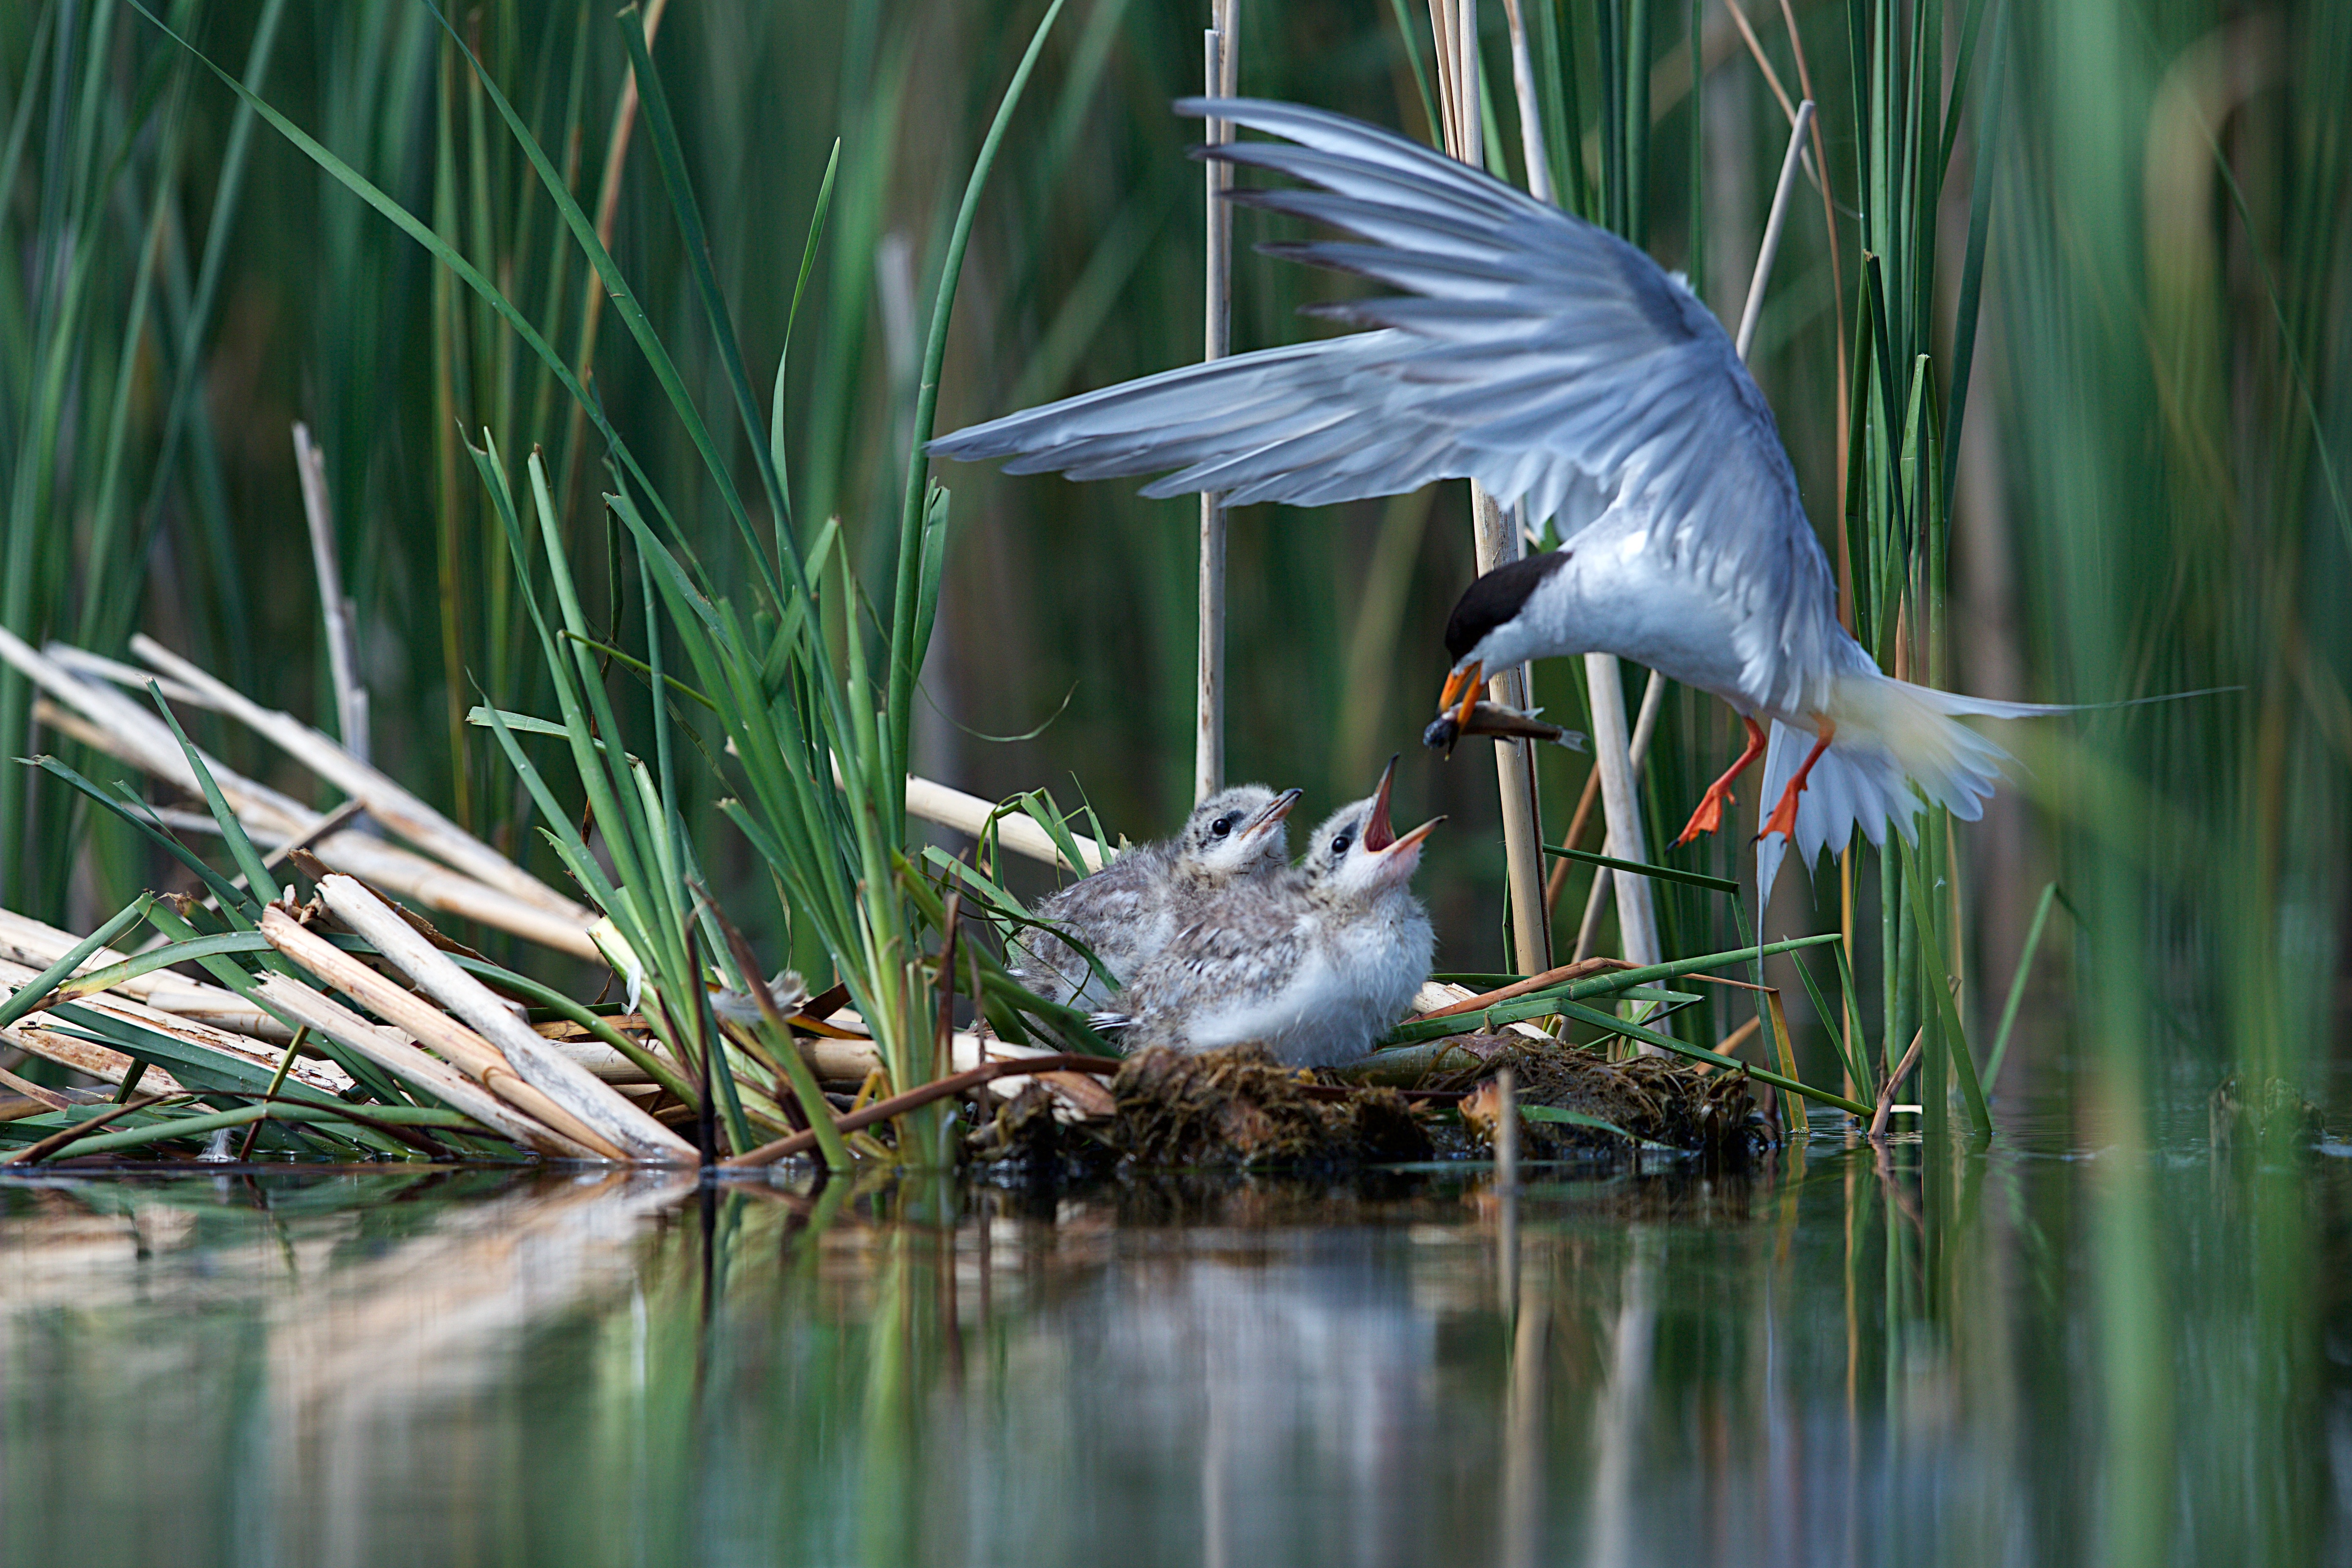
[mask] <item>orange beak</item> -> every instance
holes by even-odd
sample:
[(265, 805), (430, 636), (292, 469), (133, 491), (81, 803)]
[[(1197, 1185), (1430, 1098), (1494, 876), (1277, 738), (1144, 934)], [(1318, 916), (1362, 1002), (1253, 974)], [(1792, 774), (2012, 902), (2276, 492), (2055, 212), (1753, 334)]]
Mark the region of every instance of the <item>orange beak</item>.
[(1448, 674), (1441, 698), (1440, 711), (1454, 708), (1456, 726), (1466, 726), (1475, 704), (1483, 673), (1483, 665), (1475, 659)]
[(1423, 842), (1435, 828), (1446, 820), (1443, 816), (1427, 821), (1395, 839), (1385, 853), (1392, 855), (1413, 849)]

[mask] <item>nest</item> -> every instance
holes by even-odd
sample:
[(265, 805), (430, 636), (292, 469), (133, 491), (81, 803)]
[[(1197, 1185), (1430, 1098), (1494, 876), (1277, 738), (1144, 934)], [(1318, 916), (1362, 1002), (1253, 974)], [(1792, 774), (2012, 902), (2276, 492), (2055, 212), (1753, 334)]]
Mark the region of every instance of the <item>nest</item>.
[[(1775, 1141), (1755, 1105), (1746, 1072), (1717, 1072), (1659, 1056), (1613, 1062), (1592, 1051), (1513, 1033), (1462, 1037), (1423, 1081), (1422, 1088), (1474, 1091), (1464, 1104), (1465, 1127), (1477, 1145), (1491, 1146), (1497, 1096), (1487, 1088), (1506, 1066), (1513, 1069), (1517, 1104), (1559, 1109), (1605, 1121), (1637, 1141), (1717, 1158), (1738, 1160), (1760, 1152)], [(1521, 1118), (1520, 1147), (1526, 1157), (1539, 1159), (1628, 1152), (1627, 1140), (1600, 1128)]]
[(1428, 1158), (1434, 1152), (1423, 1118), (1392, 1088), (1349, 1090), (1337, 1095), (1305, 1074), (1282, 1068), (1263, 1047), (1248, 1045), (1201, 1054), (1153, 1047), (1129, 1058), (1111, 1085), (1118, 1110), (1108, 1134), (1126, 1160), (1144, 1167), (1308, 1167), (1394, 1163)]
[[(967, 1138), (967, 1152), (976, 1161), (1034, 1182), (1100, 1174), (1114, 1163), (1134, 1171), (1292, 1170), (1341, 1172), (1445, 1156), (1484, 1158), (1492, 1148), (1500, 1100), (1496, 1079), (1506, 1066), (1514, 1071), (1522, 1153), (1528, 1159), (1623, 1158), (1643, 1144), (1687, 1152), (1718, 1163), (1744, 1161), (1778, 1141), (1756, 1105), (1745, 1072), (1710, 1072), (1662, 1057), (1612, 1063), (1599, 1053), (1516, 1034), (1462, 1037), (1439, 1055), (1438, 1067), (1411, 1089), (1364, 1087), (1283, 1067), (1260, 1045), (1197, 1053), (1154, 1047), (1128, 1058), (1108, 1087), (1115, 1108), (1108, 1116), (1076, 1117), (1034, 1083), (996, 1105)], [(1603, 1121), (1619, 1131), (1526, 1116), (1535, 1107), (1551, 1107)], [(1460, 1100), (1460, 1113), (1431, 1108), (1432, 1099)]]
[(1117, 1151), (1107, 1139), (1101, 1122), (1070, 1119), (1066, 1105), (1042, 1083), (1031, 1079), (1011, 1096), (995, 1100), (990, 1114), (966, 1136), (965, 1152), (973, 1162), (992, 1168), (998, 1179), (1010, 1178), (1047, 1185), (1065, 1180), (1082, 1180), (1102, 1173), (1117, 1161)]

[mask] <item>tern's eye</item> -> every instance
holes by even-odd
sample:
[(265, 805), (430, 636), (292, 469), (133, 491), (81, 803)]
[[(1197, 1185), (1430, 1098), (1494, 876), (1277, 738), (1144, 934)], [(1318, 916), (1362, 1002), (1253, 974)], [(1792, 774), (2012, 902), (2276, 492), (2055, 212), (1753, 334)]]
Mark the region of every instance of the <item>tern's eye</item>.
[(1221, 837), (1229, 835), (1236, 820), (1235, 816), (1230, 814), (1215, 819), (1212, 826), (1212, 830), (1214, 835)]

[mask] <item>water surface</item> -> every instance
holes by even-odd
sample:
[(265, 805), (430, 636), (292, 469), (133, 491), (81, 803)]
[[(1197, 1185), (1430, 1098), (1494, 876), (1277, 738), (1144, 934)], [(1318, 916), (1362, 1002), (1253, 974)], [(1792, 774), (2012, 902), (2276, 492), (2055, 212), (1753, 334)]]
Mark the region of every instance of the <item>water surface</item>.
[(2118, 1514), (2159, 1498), (2157, 1538), (2179, 1562), (2341, 1560), (2352, 1440), (2352, 1322), (2344, 1312), (2346, 1161), (2216, 1161), (2187, 1117), (2142, 1163), (2158, 1225), (2158, 1336), (2118, 1356), (2118, 1326), (2146, 1321), (2102, 1287), (2099, 1188), (2118, 1158), (2059, 1124), (2015, 1118), (1989, 1152), (1940, 1163), (1826, 1137), (1756, 1172), (1539, 1170), (1506, 1203), (1482, 1170), (1383, 1173), (1343, 1183), (1182, 1178), (1068, 1189), (698, 1184), (692, 1177), (410, 1170), (16, 1178), (0, 1191), (0, 1531), (8, 1563), (1802, 1563), (2094, 1561), (2135, 1526)]

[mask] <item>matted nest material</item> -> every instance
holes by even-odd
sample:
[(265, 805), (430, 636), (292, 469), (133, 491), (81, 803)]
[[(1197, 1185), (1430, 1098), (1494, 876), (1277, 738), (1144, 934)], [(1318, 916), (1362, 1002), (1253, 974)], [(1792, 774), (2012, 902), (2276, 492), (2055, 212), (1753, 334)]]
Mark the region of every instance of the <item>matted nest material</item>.
[[(1769, 1147), (1773, 1140), (1761, 1113), (1756, 1108), (1746, 1072), (1716, 1072), (1666, 1057), (1642, 1057), (1613, 1063), (1596, 1052), (1514, 1033), (1464, 1037), (1422, 1085), (1430, 1089), (1473, 1090), (1492, 1082), (1506, 1065), (1513, 1068), (1517, 1104), (1557, 1109), (1601, 1119), (1643, 1142), (1716, 1157), (1742, 1158)], [(1521, 1117), (1520, 1148), (1528, 1158), (1552, 1158), (1574, 1152), (1624, 1152), (1626, 1141), (1601, 1129)], [(1465, 1122), (1480, 1143), (1491, 1142), (1492, 1111), (1480, 1118), (1475, 1099), (1465, 1102)]]
[(1104, 1138), (1108, 1123), (1087, 1121), (1066, 1121), (1055, 1096), (1042, 1083), (1030, 1078), (1012, 1096), (993, 1099), (989, 1115), (966, 1135), (965, 1151), (972, 1162), (996, 1168), (998, 1173), (1040, 1181), (1084, 1177), (1102, 1172), (1117, 1161), (1117, 1152)]
[(1264, 1047), (1248, 1045), (1200, 1054), (1152, 1047), (1129, 1057), (1110, 1086), (1118, 1109), (1111, 1139), (1129, 1162), (1146, 1167), (1295, 1166), (1380, 1163), (1428, 1158), (1433, 1151), (1427, 1129), (1399, 1091), (1390, 1089), (1353, 1089), (1337, 1097), (1302, 1074), (1281, 1067)]

